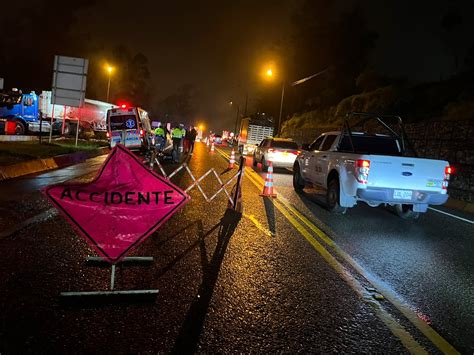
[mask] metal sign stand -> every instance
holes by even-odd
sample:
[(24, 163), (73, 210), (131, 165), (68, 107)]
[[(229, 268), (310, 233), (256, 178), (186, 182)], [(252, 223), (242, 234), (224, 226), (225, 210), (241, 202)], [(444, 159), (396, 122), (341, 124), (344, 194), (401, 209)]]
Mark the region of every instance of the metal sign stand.
[[(132, 296), (156, 296), (160, 290), (156, 289), (132, 290), (114, 290), (115, 286), (115, 282), (116, 264), (112, 264), (111, 267), (110, 290), (106, 291), (90, 291), (68, 292), (61, 292), (60, 295), (63, 298), (90, 297), (97, 297)], [(153, 257), (125, 257), (118, 263), (125, 264), (151, 264), (153, 261)], [(100, 257), (89, 256), (85, 261), (94, 265), (107, 263), (107, 261)]]

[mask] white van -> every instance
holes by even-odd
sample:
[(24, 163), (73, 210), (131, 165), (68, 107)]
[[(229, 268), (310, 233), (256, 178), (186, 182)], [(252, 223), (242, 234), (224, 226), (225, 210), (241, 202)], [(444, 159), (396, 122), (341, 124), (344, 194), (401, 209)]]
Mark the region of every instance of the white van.
[(132, 150), (140, 150), (146, 148), (147, 142), (146, 137), (151, 134), (151, 130), (152, 130), (148, 113), (139, 107), (128, 107), (124, 105), (120, 107), (107, 110), (107, 136), (109, 141), (109, 145), (112, 149), (117, 143), (119, 143)]

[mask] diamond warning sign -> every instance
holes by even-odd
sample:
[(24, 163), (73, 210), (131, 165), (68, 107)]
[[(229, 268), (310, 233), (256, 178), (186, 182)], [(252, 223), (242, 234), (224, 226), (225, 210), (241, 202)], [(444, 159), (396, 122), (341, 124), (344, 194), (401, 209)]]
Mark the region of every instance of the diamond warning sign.
[(130, 250), (138, 245), (154, 232), (189, 200), (189, 196), (183, 191), (169, 181), (145, 167), (130, 151), (121, 145), (116, 145), (100, 169), (98, 174), (92, 182), (83, 184), (66, 183), (46, 187), (43, 191), (49, 199), (67, 219), (101, 256), (112, 263), (116, 262), (126, 255)]

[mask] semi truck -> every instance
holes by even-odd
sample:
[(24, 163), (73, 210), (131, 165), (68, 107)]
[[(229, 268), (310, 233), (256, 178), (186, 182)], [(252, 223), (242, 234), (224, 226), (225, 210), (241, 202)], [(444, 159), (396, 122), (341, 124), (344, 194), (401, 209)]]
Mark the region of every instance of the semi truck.
[(0, 92), (0, 133), (20, 135), (43, 132), (50, 132), (51, 126), (51, 118), (53, 118), (53, 131), (61, 132), (66, 135), (74, 133), (78, 121), (80, 130), (106, 131), (106, 113), (109, 108), (114, 108), (118, 106), (112, 104), (95, 100), (85, 99), (85, 104), (82, 108), (51, 104), (51, 91), (43, 91), (39, 96), (33, 91), (29, 93), (23, 93), (17, 90)]
[(274, 128), (272, 119), (267, 117), (265, 114), (258, 114), (251, 117), (242, 118), (241, 127), (238, 139), (238, 150), (241, 154), (246, 155), (252, 154), (256, 147), (263, 139), (268, 138), (273, 136)]

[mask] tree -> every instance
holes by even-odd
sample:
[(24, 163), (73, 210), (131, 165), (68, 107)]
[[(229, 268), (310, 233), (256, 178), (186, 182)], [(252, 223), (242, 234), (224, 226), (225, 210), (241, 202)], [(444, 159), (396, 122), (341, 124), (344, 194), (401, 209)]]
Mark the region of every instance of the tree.
[[(294, 17), (294, 30), (293, 43), (295, 55), (293, 61), (298, 66), (294, 71), (294, 76), (298, 78), (329, 68), (328, 73), (322, 77), (305, 83), (303, 88), (299, 89), (302, 96), (301, 102), (318, 102), (323, 106), (327, 107), (336, 103), (342, 98), (352, 94), (356, 91), (356, 79), (367, 65), (370, 52), (374, 49), (378, 35), (367, 27), (362, 7), (356, 1), (348, 11), (343, 12), (337, 7), (335, 2), (328, 0), (306, 0), (298, 13)], [(307, 100), (318, 96), (319, 100)], [(332, 88), (327, 90), (329, 81)], [(327, 93), (326, 97), (323, 93)]]
[(168, 120), (178, 123), (192, 122), (197, 113), (197, 101), (198, 93), (194, 85), (186, 84), (178, 88), (175, 93), (166, 97), (158, 103), (158, 112), (159, 116), (168, 118)]
[(451, 11), (443, 16), (440, 24), (445, 33), (445, 39), (446, 45), (450, 52), (453, 57), (454, 66), (455, 70), (455, 73), (457, 73), (459, 69), (459, 58), (458, 49), (456, 43), (456, 36), (457, 38), (456, 30), (463, 24), (463, 19), (457, 12)]

